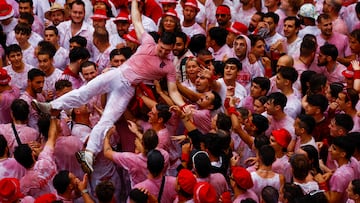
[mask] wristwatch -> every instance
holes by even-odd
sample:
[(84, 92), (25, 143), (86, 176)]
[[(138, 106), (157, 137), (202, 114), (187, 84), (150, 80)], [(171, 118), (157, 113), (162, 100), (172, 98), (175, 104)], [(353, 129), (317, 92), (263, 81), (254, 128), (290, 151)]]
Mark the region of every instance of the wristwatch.
[(81, 195), (85, 195), (84, 194), (89, 192), (87, 191), (89, 190), (85, 189), (81, 191)]

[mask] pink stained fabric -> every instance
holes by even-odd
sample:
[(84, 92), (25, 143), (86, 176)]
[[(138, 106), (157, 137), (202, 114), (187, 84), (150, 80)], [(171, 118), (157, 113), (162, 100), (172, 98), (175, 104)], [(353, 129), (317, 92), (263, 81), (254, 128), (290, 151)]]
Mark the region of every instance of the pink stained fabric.
[(350, 182), (355, 178), (353, 169), (352, 168), (350, 165), (351, 164), (345, 164), (338, 168), (337, 168), (331, 177), (329, 183), (329, 190), (332, 191), (342, 193), (342, 197), (340, 202), (346, 202), (347, 198), (348, 198), (346, 190)]
[(73, 89), (77, 89), (81, 87), (84, 83), (84, 82), (80, 76), (78, 75), (76, 75), (70, 71), (69, 67), (68, 66), (64, 69), (64, 73), (63, 71), (61, 78), (60, 76), (60, 79), (64, 79), (68, 80), (72, 83), (72, 87)]
[[(72, 36), (71, 27), (71, 20), (60, 23), (57, 27), (59, 32), (60, 41), (59, 39), (59, 45), (66, 49), (69, 49), (70, 44), (69, 41)], [(92, 44), (93, 34), (94, 28), (89, 24), (84, 22), (83, 21), (82, 26), (78, 32), (73, 36), (78, 35), (82, 36), (86, 38), (88, 42), (87, 45), (88, 50), (92, 50)]]
[(24, 92), (27, 86), (27, 75), (28, 71), (35, 67), (28, 64), (25, 64), (24, 70), (20, 73), (15, 72), (12, 68), (11, 65), (5, 66), (4, 68), (11, 77), (10, 85), (13, 86), (14, 86), (20, 89), (20, 93)]
[[(138, 84), (139, 82), (150, 81), (152, 82), (153, 80), (163, 78), (165, 75), (168, 82), (176, 82), (176, 71), (174, 66), (172, 62), (169, 58), (163, 59), (159, 58), (156, 53), (156, 49), (157, 45), (149, 34), (144, 33), (141, 38), (141, 45), (138, 49), (136, 53), (129, 59), (123, 64), (132, 67), (123, 72), (125, 78), (128, 79), (131, 84)], [(148, 55), (145, 57), (142, 55)]]
[(266, 131), (265, 133), (266, 135), (270, 135), (273, 130), (276, 130), (281, 128), (285, 128), (291, 134), (292, 140), (296, 140), (296, 137), (294, 128), (293, 123), (294, 125), (294, 119), (287, 115), (286, 116), (284, 119), (277, 121), (275, 119), (274, 120), (272, 116), (268, 115), (269, 123), (269, 127)]
[(27, 102), (30, 108), (30, 112), (28, 121), (28, 125), (33, 128), (37, 130), (38, 130), (38, 126), (37, 123), (39, 118), (39, 114), (38, 113), (31, 105), (32, 100), (35, 99), (40, 102), (44, 102), (46, 101), (44, 96), (41, 94), (36, 94), (36, 97), (34, 98), (25, 91), (20, 97), (20, 99), (22, 99)]
[(212, 53), (215, 60), (218, 61), (223, 61), (224, 57), (229, 57), (233, 55), (233, 52), (231, 48), (226, 44), (224, 45), (217, 51), (215, 51), (211, 48), (208, 49), (212, 52)]
[(207, 109), (197, 109), (199, 110), (194, 110), (192, 115), (193, 117), (193, 121), (194, 125), (198, 128), (198, 130), (204, 134), (208, 133), (211, 129), (211, 111)]
[(54, 67), (56, 67), (58, 69), (63, 71), (66, 67), (68, 62), (69, 62), (69, 51), (62, 47), (59, 47), (59, 48), (56, 52), (53, 58), (54, 59), (53, 62)]
[(62, 74), (62, 71), (56, 68), (55, 68), (54, 72), (49, 76), (45, 77), (45, 80), (43, 90), (46, 95), (49, 91), (53, 91), (52, 92), (55, 97), (55, 83), (58, 81)]
[(253, 104), (254, 100), (253, 97), (251, 97), (250, 95), (246, 97), (242, 100), (240, 105), (243, 107), (247, 108), (249, 110), (253, 113), (254, 113), (254, 108)]
[(211, 184), (215, 189), (217, 192), (217, 197), (219, 198), (221, 194), (229, 190), (228, 185), (225, 178), (224, 177), (221, 173), (211, 173), (209, 177), (205, 178), (197, 178), (197, 182), (207, 182)]
[[(236, 82), (235, 83), (234, 97), (238, 98), (238, 99), (242, 100), (248, 95), (246, 89), (240, 83)], [(216, 81), (220, 84), (220, 87), (218, 93), (220, 96), (222, 100), (222, 104), (223, 104), (224, 104), (226, 98), (227, 86), (223, 78), (221, 78)], [(223, 113), (225, 110), (225, 109), (224, 105), (221, 106), (220, 108)], [(240, 103), (241, 102), (237, 103), (235, 107), (237, 108), (240, 107)]]
[(343, 71), (347, 69), (345, 66), (339, 63), (336, 63), (335, 69), (331, 72), (330, 71), (329, 73), (325, 67), (324, 74), (327, 78), (327, 82), (330, 84), (334, 82), (346, 83), (345, 82), (345, 78), (342, 74)]
[[(36, 141), (39, 137), (39, 132), (33, 128), (30, 127), (25, 124), (15, 124), (16, 132), (17, 130), (20, 139), (23, 144), (28, 143), (32, 141)], [(9, 151), (10, 149), (10, 154), (13, 154), (15, 147), (18, 146), (11, 124), (12, 123), (7, 123), (9, 124), (1, 124), (0, 127), (0, 134), (3, 134), (8, 143)]]
[(276, 159), (272, 166), (272, 170), (276, 173), (281, 174), (285, 177), (286, 182), (291, 182), (292, 175), (292, 171), (291, 166), (289, 162), (289, 157), (285, 154), (284, 156), (280, 158), (276, 158)]
[(60, 136), (56, 141), (54, 152), (54, 157), (55, 161), (58, 171), (63, 170), (67, 170), (73, 173), (76, 177), (81, 178), (82, 178), (84, 174), (81, 168), (79, 163), (77, 161), (75, 155), (75, 153), (83, 149), (83, 144), (78, 137), (74, 136)]
[(275, 173), (275, 175), (271, 178), (266, 178), (266, 179), (259, 176), (256, 172), (251, 172), (251, 175), (254, 185), (252, 189), (256, 194), (256, 195), (260, 197), (261, 196), (261, 192), (264, 187), (269, 185), (272, 186), (279, 191), (280, 189), (280, 178), (279, 174)]
[(241, 201), (246, 199), (249, 198), (253, 199), (256, 203), (259, 203), (259, 197), (250, 189), (245, 192), (245, 193), (238, 196), (233, 200), (233, 203), (241, 203)]
[[(162, 195), (160, 202), (168, 203), (173, 202), (176, 197), (176, 192), (175, 187), (176, 177), (168, 176), (166, 176), (165, 179), (164, 187)], [(143, 188), (148, 190), (148, 192), (156, 197), (158, 196), (160, 188), (162, 181), (162, 177), (158, 177), (160, 178), (152, 179), (146, 179), (146, 180), (135, 185), (133, 188)]]
[(55, 175), (57, 171), (56, 166), (53, 155), (54, 151), (51, 147), (46, 146), (40, 154), (34, 166), (30, 169), (26, 170), (25, 174), (20, 180), (20, 186), (21, 192), (25, 195), (34, 196), (32, 197), (36, 198), (44, 194), (50, 193), (54, 193), (55, 191), (52, 184), (52, 180)]
[(105, 50), (105, 51), (101, 53), (97, 51), (96, 54), (93, 55), (94, 61), (97, 64), (98, 68), (98, 73), (100, 74), (106, 68), (110, 67), (110, 52), (116, 47), (110, 46)]
[(24, 167), (19, 164), (14, 158), (5, 158), (7, 159), (0, 160), (0, 180), (4, 178), (15, 178), (19, 179), (24, 176), (26, 171)]
[(325, 42), (332, 44), (333, 44), (337, 47), (338, 51), (338, 56), (341, 57), (351, 55), (351, 50), (349, 49), (348, 38), (348, 37), (340, 33), (334, 32), (333, 33), (329, 40), (324, 40), (320, 34), (316, 36), (317, 40), (318, 47), (320, 47), (325, 44)]
[(357, 115), (356, 114), (353, 118), (354, 125), (352, 130), (350, 131), (352, 132), (356, 132), (360, 131), (360, 117)]
[(0, 93), (1, 100), (0, 105), (0, 124), (10, 123), (12, 121), (10, 113), (11, 112), (10, 107), (12, 103), (15, 99), (19, 98), (20, 94), (20, 90), (16, 87), (15, 86), (11, 88), (13, 89), (7, 90), (6, 90)]
[(196, 23), (189, 27), (186, 27), (182, 26), (182, 31), (190, 38), (195, 35), (197, 34), (201, 34), (206, 35), (206, 33), (204, 29), (197, 23)]

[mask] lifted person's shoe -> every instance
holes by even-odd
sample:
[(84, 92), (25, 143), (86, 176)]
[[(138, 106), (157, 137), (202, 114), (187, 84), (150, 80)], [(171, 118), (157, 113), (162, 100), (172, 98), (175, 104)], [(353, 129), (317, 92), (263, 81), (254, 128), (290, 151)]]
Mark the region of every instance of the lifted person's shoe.
[(35, 99), (33, 99), (31, 103), (31, 105), (36, 111), (48, 114), (51, 114), (51, 110), (52, 108), (50, 103), (44, 102), (40, 102)]
[(92, 153), (85, 151), (79, 151), (75, 153), (75, 155), (77, 160), (81, 165), (82, 170), (86, 173), (90, 175), (93, 171), (93, 166), (92, 168), (93, 161), (93, 157)]

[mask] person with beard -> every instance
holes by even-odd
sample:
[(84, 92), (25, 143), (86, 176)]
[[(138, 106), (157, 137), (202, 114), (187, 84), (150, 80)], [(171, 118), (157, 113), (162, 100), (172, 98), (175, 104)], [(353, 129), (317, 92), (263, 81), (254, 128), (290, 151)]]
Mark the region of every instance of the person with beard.
[(196, 17), (200, 10), (198, 7), (197, 1), (195, 0), (187, 0), (184, 5), (183, 10), (183, 20), (181, 23), (182, 31), (187, 34), (190, 38), (195, 35), (197, 34), (201, 34), (206, 35), (206, 33), (204, 29), (197, 23), (196, 22)]
[(260, 12), (255, 12), (257, 13), (254, 13), (251, 17), (249, 24), (248, 29), (249, 34), (256, 34), (258, 31), (255, 29), (258, 27), (259, 21), (260, 23), (263, 19), (264, 13)]
[(343, 75), (342, 74), (343, 71), (347, 69), (346, 67), (336, 61), (336, 60), (338, 56), (338, 51), (335, 45), (331, 44), (326, 44), (322, 46), (321, 45), (318, 58), (318, 62), (317, 64), (319, 67), (324, 66), (325, 68), (323, 73), (327, 78), (328, 83), (338, 82), (343, 83), (345, 83), (345, 79)]
[[(84, 23), (85, 13), (85, 3), (81, 0), (75, 0), (70, 6), (70, 20), (61, 23), (57, 26), (59, 33), (60, 40), (59, 41), (60, 46), (64, 47), (65, 49), (69, 49), (70, 45), (69, 40), (74, 36), (79, 35), (87, 39), (88, 42), (92, 42), (94, 28), (89, 24), (85, 22)], [(88, 50), (92, 50), (91, 48), (92, 46), (93, 48), (92, 43), (87, 43), (87, 46)]]
[(193, 57), (193, 55), (190, 50), (189, 51), (187, 47), (188, 45), (188, 40), (187, 35), (183, 32), (177, 32), (176, 34), (175, 32), (176, 40), (176, 41), (172, 51), (174, 56), (175, 56), (173, 62), (177, 72), (177, 78), (180, 78), (180, 81), (183, 82), (186, 78), (186, 71), (185, 64), (186, 66), (186, 61), (188, 58), (189, 57)]

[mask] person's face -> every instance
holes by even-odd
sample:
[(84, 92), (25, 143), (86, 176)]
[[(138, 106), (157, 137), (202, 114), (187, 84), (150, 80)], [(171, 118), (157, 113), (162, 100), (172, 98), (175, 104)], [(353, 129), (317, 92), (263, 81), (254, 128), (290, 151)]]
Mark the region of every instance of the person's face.
[(55, 94), (57, 98), (58, 97), (59, 97), (71, 91), (72, 89), (72, 87), (64, 87), (64, 88), (60, 90), (56, 90)]
[(22, 59), (23, 57), (21, 52), (11, 52), (8, 57), (9, 60), (12, 66), (17, 67), (21, 66), (23, 62), (22, 63)]
[(123, 55), (115, 55), (110, 61), (111, 66), (113, 67), (117, 67), (124, 63), (126, 60), (125, 56)]
[(353, 182), (350, 182), (346, 190), (347, 194), (349, 199), (355, 200), (359, 199), (359, 195), (354, 193), (354, 187), (352, 183)]
[(215, 16), (217, 21), (220, 26), (224, 26), (230, 21), (231, 17), (231, 15), (227, 14), (216, 14)]
[(171, 16), (165, 16), (163, 20), (163, 26), (165, 31), (169, 32), (173, 32), (175, 30), (176, 26), (176, 21), (175, 17)]
[(29, 84), (31, 88), (34, 93), (41, 93), (43, 89), (44, 83), (45, 78), (42, 76), (37, 76), (31, 81), (29, 81)]
[(258, 24), (261, 20), (261, 16), (256, 14), (254, 14), (251, 18), (249, 25), (249, 29), (248, 27), (249, 32), (253, 32), (257, 26)]
[(320, 66), (326, 66), (328, 63), (327, 56), (320, 52), (319, 51), (318, 57), (318, 61), (317, 65)]
[(317, 112), (319, 109), (319, 107), (313, 106), (309, 104), (305, 106), (305, 114), (311, 116), (315, 116), (313, 115), (317, 114)]
[(328, 127), (329, 127), (330, 132), (330, 136), (334, 137), (338, 137), (342, 135), (340, 133), (341, 127), (337, 125), (336, 126), (336, 122), (334, 118), (333, 118), (330, 123)]
[(23, 44), (27, 42), (30, 37), (30, 35), (28, 35), (22, 32), (15, 32), (15, 37), (17, 41), (19, 44)]
[(251, 85), (250, 90), (250, 94), (253, 98), (257, 98), (264, 95), (265, 94), (265, 90), (262, 90), (259, 84), (257, 84), (253, 82)]
[(50, 18), (53, 24), (56, 26), (65, 20), (65, 16), (63, 11), (60, 10), (52, 12)]
[(82, 70), (82, 74), (85, 80), (88, 82), (95, 78), (97, 75), (97, 71), (94, 66), (90, 65), (92, 66), (83, 67)]
[(299, 118), (296, 118), (294, 123), (294, 127), (295, 135), (300, 136), (302, 134), (301, 129), (303, 128), (300, 127), (301, 121)]
[(176, 37), (176, 42), (173, 49), (173, 54), (176, 56), (182, 56), (180, 55), (184, 54), (185, 48), (185, 43), (181, 37)]
[(46, 73), (51, 73), (50, 71), (52, 70), (53, 66), (52, 62), (53, 62), (52, 58), (51, 60), (48, 54), (39, 54), (41, 55), (37, 55), (38, 61), (38, 65), (39, 69)]
[(77, 188), (77, 186), (80, 182), (79, 178), (77, 178), (74, 174), (70, 172), (69, 175), (70, 183), (71, 187), (73, 190)]
[(207, 67), (211, 65), (212, 65), (213, 61), (214, 60), (212, 55), (198, 55), (197, 59), (198, 59), (199, 64), (205, 67)]
[(331, 12), (332, 6), (326, 2), (326, 0), (323, 2), (323, 13), (327, 13)]
[(247, 45), (245, 39), (238, 39), (234, 41), (233, 46), (234, 52), (236, 56), (240, 59), (241, 59), (245, 58), (247, 50)]
[(222, 77), (226, 80), (233, 80), (237, 78), (237, 76), (238, 70), (236, 65), (234, 64), (226, 64), (224, 68), (224, 77)]
[(254, 112), (258, 114), (260, 114), (264, 112), (265, 112), (265, 106), (257, 99), (255, 99), (254, 102), (253, 107), (254, 105)]
[(94, 4), (94, 7), (93, 5), (94, 10), (100, 9), (105, 10), (107, 10), (106, 4), (104, 2), (98, 1)]
[(100, 28), (98, 27), (102, 28), (105, 28), (106, 22), (106, 20), (104, 19), (93, 19), (93, 27), (96, 28)]
[(351, 36), (349, 36), (349, 46), (351, 50), (352, 53), (356, 54), (360, 54), (360, 42), (355, 38)]
[(29, 21), (27, 19), (19, 17), (18, 19), (18, 23), (22, 23), (27, 24), (29, 25)]
[(85, 10), (83, 5), (79, 5), (75, 3), (72, 6), (71, 10), (70, 11), (70, 17), (72, 21), (72, 23), (79, 24), (81, 24), (83, 22), (85, 15)]
[(289, 81), (283, 78), (283, 76), (279, 73), (277, 73), (276, 76), (276, 87), (281, 90), (286, 86), (288, 85)]
[(274, 115), (276, 112), (276, 107), (273, 102), (274, 101), (269, 100), (265, 103), (264, 107), (265, 105), (265, 110), (266, 110), (268, 115)]
[(319, 24), (318, 25), (319, 29), (320, 29), (322, 34), (326, 36), (331, 36), (332, 34), (332, 23), (331, 19), (321, 19)]
[(20, 2), (19, 5), (19, 13), (31, 13), (32, 15), (33, 11), (32, 9), (33, 9), (30, 4), (30, 2)]
[(163, 13), (165, 13), (170, 9), (175, 9), (176, 8), (176, 4), (172, 3), (164, 3), (166, 4), (162, 4)]
[(226, 39), (226, 43), (229, 47), (233, 47), (233, 44), (235, 39), (237, 35), (236, 34), (232, 32), (228, 32), (227, 38)]
[(128, 28), (129, 30), (130, 25), (128, 21), (116, 21), (116, 28), (118, 33), (121, 38), (123, 35), (128, 33)]
[(346, 108), (347, 102), (351, 102), (349, 101), (350, 100), (346, 101), (347, 97), (346, 99), (347, 96), (345, 92), (341, 92), (337, 94), (339, 95), (338, 96), (336, 100), (334, 101), (338, 104), (338, 108), (341, 110), (347, 109)]
[(289, 38), (295, 36), (299, 30), (299, 28), (296, 28), (295, 25), (295, 20), (288, 20), (284, 22), (284, 33), (285, 37)]
[(197, 62), (193, 60), (191, 60), (187, 62), (186, 67), (186, 73), (187, 79), (188, 77), (191, 81), (195, 81), (199, 72), (200, 72), (200, 68)]
[(195, 9), (196, 8), (194, 8), (190, 6), (185, 6), (183, 10), (184, 21), (191, 21), (195, 20), (196, 15), (197, 13)]
[(69, 46), (69, 49), (72, 50), (72, 49), (77, 47), (81, 47), (81, 45), (75, 42), (71, 42)]
[(252, 48), (251, 51), (256, 57), (257, 58), (262, 57), (260, 56), (264, 56), (265, 48), (265, 44), (262, 40), (258, 40)]
[(196, 77), (195, 83), (196, 91), (200, 93), (203, 93), (209, 90), (209, 81), (201, 72), (197, 74), (197, 79)]
[(345, 152), (337, 146), (333, 144), (329, 147), (330, 156), (332, 160), (337, 160), (344, 155), (342, 154), (345, 153)]
[(200, 109), (212, 109), (213, 106), (212, 103), (215, 97), (213, 93), (209, 91), (207, 92), (205, 92), (200, 98), (197, 102), (197, 106), (198, 105)]
[(269, 26), (269, 30), (270, 34), (273, 34), (275, 31), (277, 24), (275, 24), (273, 18), (269, 17), (265, 17), (264, 19), (264, 23), (265, 21)]
[(173, 49), (173, 45), (164, 44), (160, 39), (157, 45), (157, 49), (156, 47), (157, 54), (160, 58), (165, 59), (170, 54)]
[(156, 108), (156, 106), (154, 106), (150, 111), (148, 114), (148, 122), (151, 124), (157, 123), (159, 119), (158, 116), (158, 112)]
[(45, 30), (44, 35), (44, 40), (49, 42), (53, 44), (53, 45), (57, 45), (58, 44), (58, 40), (59, 38), (55, 33), (53, 30)]

